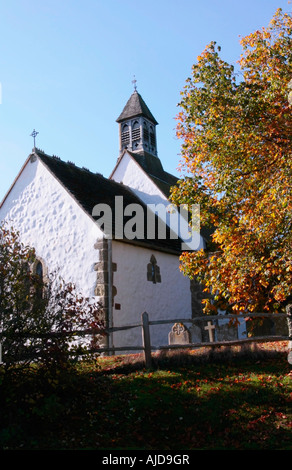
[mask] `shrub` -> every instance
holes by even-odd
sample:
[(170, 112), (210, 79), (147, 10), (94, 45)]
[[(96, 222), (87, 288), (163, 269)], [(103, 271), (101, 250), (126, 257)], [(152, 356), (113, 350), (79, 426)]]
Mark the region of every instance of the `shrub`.
[(45, 283), (31, 268), (36, 258), (35, 250), (31, 247), (22, 244), (16, 231), (2, 223), (0, 227), (0, 339), (4, 353), (5, 367), (9, 368), (17, 362), (23, 365), (39, 360), (45, 364), (64, 366), (72, 353), (84, 349), (85, 341), (79, 341), (86, 334), (91, 335), (85, 347), (98, 347), (99, 336), (105, 334), (102, 306), (93, 299), (88, 298), (77, 292), (74, 284), (66, 282), (54, 274), (50, 274)]

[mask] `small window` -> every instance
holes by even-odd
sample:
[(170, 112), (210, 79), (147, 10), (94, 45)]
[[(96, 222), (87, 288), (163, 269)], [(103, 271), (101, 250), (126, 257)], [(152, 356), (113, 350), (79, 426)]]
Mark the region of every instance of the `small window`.
[(36, 259), (32, 267), (32, 271), (36, 278), (36, 284), (37, 282), (36, 288), (36, 292), (39, 298), (42, 298), (44, 293), (45, 284), (46, 284), (44, 263), (40, 259)]
[(41, 262), (39, 261), (38, 260), (36, 266), (35, 271), (36, 275), (38, 275), (41, 281), (42, 279), (43, 281), (43, 266)]
[(160, 268), (157, 264), (157, 263), (156, 259), (153, 254), (150, 259), (150, 263), (147, 266), (147, 280), (153, 282), (154, 284), (159, 283), (161, 283), (161, 279)]

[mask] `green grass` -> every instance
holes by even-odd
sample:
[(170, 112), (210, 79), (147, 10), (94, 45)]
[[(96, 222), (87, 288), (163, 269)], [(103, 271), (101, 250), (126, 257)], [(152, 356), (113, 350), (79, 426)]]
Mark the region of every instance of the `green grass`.
[(209, 352), (204, 351), (167, 353), (155, 355), (153, 370), (144, 370), (140, 355), (111, 357), (80, 363), (67, 371), (52, 373), (36, 368), (1, 375), (0, 399), (1, 413), (0, 448), (9, 450), (26, 449), (95, 449), (187, 450), (198, 449), (291, 449), (291, 412), (292, 390), (290, 366), (287, 361), (287, 352), (281, 347), (274, 351), (275, 344), (269, 349), (261, 348), (254, 350), (237, 351), (223, 348)]

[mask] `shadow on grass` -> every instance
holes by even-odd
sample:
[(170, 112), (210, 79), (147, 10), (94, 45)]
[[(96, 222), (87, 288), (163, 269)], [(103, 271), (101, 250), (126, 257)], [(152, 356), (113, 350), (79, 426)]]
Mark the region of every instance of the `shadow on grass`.
[[(285, 360), (287, 357), (287, 352), (285, 346), (281, 345), (281, 348), (269, 349), (254, 344), (250, 345), (245, 345), (238, 347), (223, 346), (211, 348), (199, 348), (191, 351), (184, 349), (162, 350), (152, 354), (152, 370), (168, 368), (192, 366), (199, 366), (205, 364), (236, 364), (246, 362), (251, 366), (255, 364), (257, 365), (266, 361), (271, 361), (277, 359), (281, 359)], [(145, 368), (145, 363), (143, 354), (118, 356), (109, 361), (109, 368), (102, 367), (102, 374), (122, 373), (126, 374), (137, 370), (141, 370)], [(103, 359), (101, 358), (101, 364)]]
[(51, 374), (41, 369), (32, 369), (3, 381), (0, 390), (0, 407), (1, 419), (0, 444), (2, 449), (133, 449), (156, 450), (227, 449), (289, 449), (291, 438), (291, 429), (288, 424), (288, 407), (292, 384), (288, 380), (289, 368), (285, 354), (272, 351), (252, 351), (252, 361), (248, 351), (238, 351), (238, 355), (222, 349), (198, 354), (174, 351), (153, 354), (153, 370), (146, 370), (141, 355), (123, 356), (102, 359), (88, 363), (80, 363), (70, 370)]
[[(193, 449), (279, 449), (291, 448), (291, 423), (288, 415), (289, 395), (292, 391), (289, 377), (284, 385), (282, 377), (288, 375), (290, 369), (284, 352), (255, 350), (240, 350), (237, 355), (226, 348), (196, 355), (190, 354), (184, 351), (175, 351), (159, 353), (153, 357), (153, 371), (145, 371), (141, 357), (135, 356), (136, 360), (116, 367), (113, 372), (115, 395), (120, 397), (120, 405), (125, 399), (123, 426), (129, 423), (128, 433), (129, 443), (142, 445), (147, 449), (168, 449), (172, 450)], [(124, 449), (125, 443), (114, 421), (112, 425), (116, 433), (111, 445), (119, 445)], [(132, 380), (125, 380), (125, 374), (130, 374)], [(132, 376), (135, 369), (136, 375)]]

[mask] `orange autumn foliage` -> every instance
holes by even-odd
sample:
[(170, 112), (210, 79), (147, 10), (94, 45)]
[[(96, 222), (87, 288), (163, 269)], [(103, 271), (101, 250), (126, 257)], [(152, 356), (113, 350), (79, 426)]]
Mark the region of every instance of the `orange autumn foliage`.
[(220, 49), (214, 41), (208, 45), (192, 67), (192, 75), (186, 82), (180, 105), (181, 110), (177, 117), (177, 135), (183, 141), (181, 169), (185, 174), (172, 190), (172, 201), (177, 204), (200, 204), (201, 226), (213, 227), (213, 234), (207, 250), (195, 252), (184, 252), (181, 258), (183, 272), (192, 278), (197, 277), (214, 296), (214, 301), (205, 300), (205, 312), (229, 306), (234, 311), (273, 311), (282, 308), (292, 294), (292, 259), (291, 255), (292, 239), (292, 106), (288, 103), (289, 83), (292, 78), (292, 16), (278, 9), (267, 27), (241, 39), (243, 51), (239, 62), (240, 72), (220, 58)]

